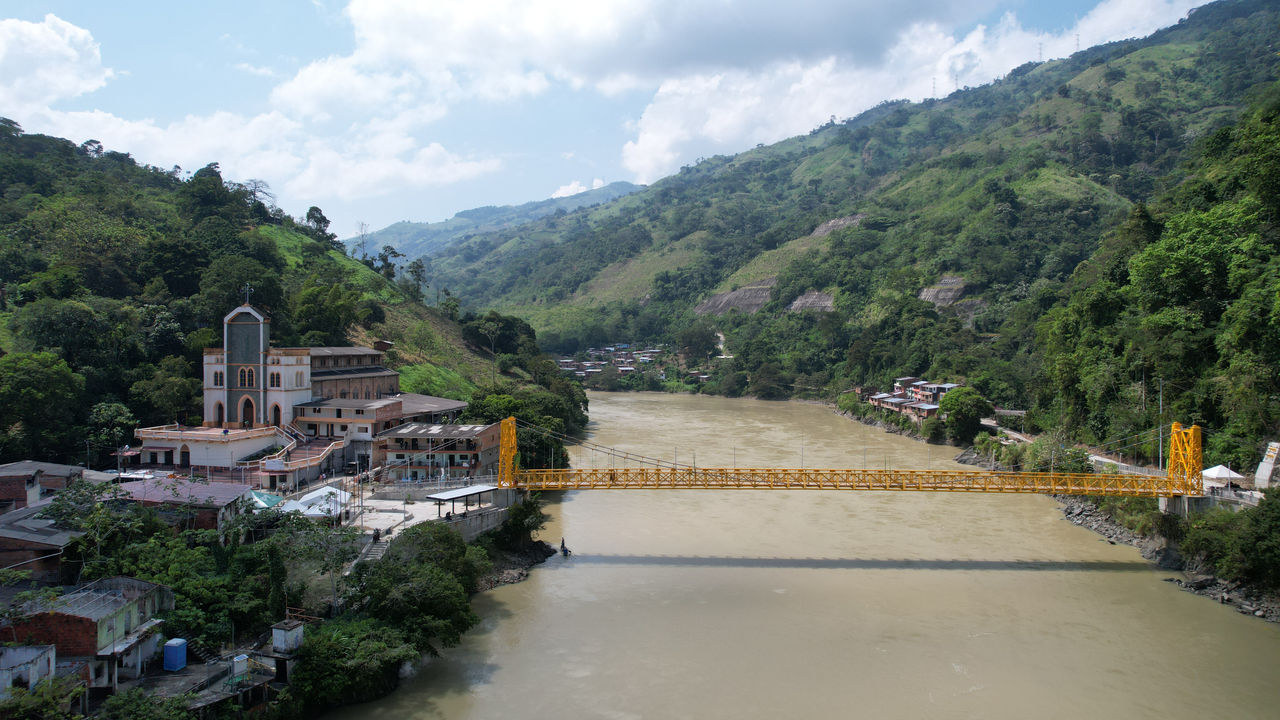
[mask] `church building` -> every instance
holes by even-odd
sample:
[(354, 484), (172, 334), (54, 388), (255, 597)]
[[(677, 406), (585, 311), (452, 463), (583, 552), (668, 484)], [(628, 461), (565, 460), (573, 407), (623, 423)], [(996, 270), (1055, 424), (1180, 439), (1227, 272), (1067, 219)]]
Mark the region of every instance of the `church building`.
[(223, 346), (203, 351), (203, 411), (201, 428), (172, 425), (140, 429), (142, 463), (154, 466), (181, 468), (207, 468), (211, 476), (240, 473), (241, 479), (256, 479), (264, 486), (285, 490), (326, 472), (331, 474), (353, 464), (365, 470), (370, 467), (374, 435), (407, 422), (452, 422), (466, 406), (465, 402), (399, 391), (399, 374), (382, 363), (391, 344), (380, 340), (374, 347), (271, 347), (270, 318), (246, 302), (223, 317)]

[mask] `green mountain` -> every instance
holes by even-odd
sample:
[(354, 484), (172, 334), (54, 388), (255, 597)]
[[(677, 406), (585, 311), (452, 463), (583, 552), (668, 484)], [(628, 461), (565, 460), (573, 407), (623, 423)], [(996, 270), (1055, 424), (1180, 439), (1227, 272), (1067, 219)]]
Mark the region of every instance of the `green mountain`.
[(361, 237), (347, 238), (344, 243), (353, 257), (376, 253), (388, 245), (410, 260), (428, 256), (470, 235), (513, 228), (550, 215), (563, 213), (608, 202), (637, 191), (643, 187), (626, 182), (615, 182), (605, 186), (570, 196), (526, 203), (516, 206), (488, 206), (460, 212), (448, 220), (435, 223), (418, 223), (402, 221)]
[[(1096, 352), (1068, 374), (1058, 354), (1075, 351), (1069, 331), (1055, 341), (1053, 322), (1093, 287), (1078, 278), (1100, 262), (1137, 262), (1147, 244), (1162, 241), (1166, 219), (1184, 210), (1189, 187), (1203, 187), (1201, 203), (1227, 202), (1252, 181), (1235, 169), (1237, 184), (1219, 188), (1221, 171), (1204, 164), (1205, 147), (1225, 144), (1247, 106), (1275, 77), (1280, 20), (1276, 2), (1226, 0), (1199, 8), (1180, 24), (1145, 38), (1090, 48), (1063, 60), (1022, 65), (995, 83), (924, 103), (889, 102), (846, 122), (826, 124), (803, 136), (734, 156), (708, 158), (643, 190), (608, 204), (468, 238), (432, 257), (431, 274), (463, 303), (518, 313), (538, 329), (543, 346), (563, 353), (615, 341), (677, 340), (704, 329), (724, 332), (733, 361), (716, 364), (706, 391), (774, 397), (833, 394), (854, 384), (885, 385), (898, 374), (967, 381), (999, 404), (1032, 409), (1032, 423), (1065, 427), (1083, 440), (1110, 441), (1158, 422), (1150, 398), (1157, 378), (1180, 378), (1164, 390), (1178, 417), (1225, 429), (1232, 421), (1229, 360), (1222, 358), (1221, 312), (1235, 296), (1215, 296), (1218, 306), (1197, 325), (1168, 307), (1133, 296), (1124, 273), (1115, 270), (1116, 307), (1138, 312), (1146, 333), (1110, 339), (1134, 345), (1134, 354)], [(1240, 442), (1211, 445), (1212, 452), (1244, 461), (1262, 436), (1275, 433), (1275, 399), (1263, 402), (1248, 430), (1229, 430)], [(1162, 358), (1168, 333), (1195, 336), (1182, 373)], [(1272, 216), (1262, 210), (1248, 215), (1264, 248), (1270, 249)], [(1276, 392), (1274, 374), (1260, 373), (1252, 386), (1261, 398)], [(1118, 403), (1131, 402), (1136, 391), (1141, 409), (1116, 421)], [(1107, 383), (1095, 384), (1096, 363), (1110, 363)], [(1150, 228), (1140, 241), (1131, 238), (1134, 226)]]

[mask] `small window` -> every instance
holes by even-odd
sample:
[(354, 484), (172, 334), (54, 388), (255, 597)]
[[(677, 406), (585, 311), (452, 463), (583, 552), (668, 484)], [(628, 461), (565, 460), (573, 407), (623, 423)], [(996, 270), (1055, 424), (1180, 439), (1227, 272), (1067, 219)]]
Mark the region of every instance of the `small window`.
[(255, 370), (250, 367), (247, 371), (247, 387), (255, 387), (256, 383)]
[(272, 372), (269, 376), (269, 381), (270, 387), (277, 388), (281, 387), (281, 374), (278, 372)]

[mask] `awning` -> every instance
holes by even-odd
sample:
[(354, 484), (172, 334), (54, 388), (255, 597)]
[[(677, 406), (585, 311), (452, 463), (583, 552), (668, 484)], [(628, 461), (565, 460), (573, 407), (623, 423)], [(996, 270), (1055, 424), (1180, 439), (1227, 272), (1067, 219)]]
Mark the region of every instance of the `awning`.
[(426, 496), (426, 499), (438, 501), (450, 501), (469, 497), (496, 490), (497, 488), (491, 485), (471, 485)]
[(157, 452), (174, 451), (176, 448), (172, 446), (142, 446), (139, 450), (146, 452)]

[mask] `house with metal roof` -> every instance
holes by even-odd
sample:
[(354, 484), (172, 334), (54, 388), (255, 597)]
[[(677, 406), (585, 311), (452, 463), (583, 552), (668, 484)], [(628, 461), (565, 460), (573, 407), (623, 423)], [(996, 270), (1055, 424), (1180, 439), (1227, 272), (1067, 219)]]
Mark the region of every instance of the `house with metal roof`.
[(89, 664), (89, 688), (116, 689), (120, 678), (141, 677), (145, 663), (158, 653), (161, 621), (157, 616), (161, 611), (174, 609), (174, 594), (165, 586), (127, 577), (114, 577), (97, 580), (59, 597), (31, 602), (23, 606), (23, 615), (11, 625), (13, 633), (21, 641), (31, 641), (56, 646), (58, 655), (64, 659), (81, 659)]

